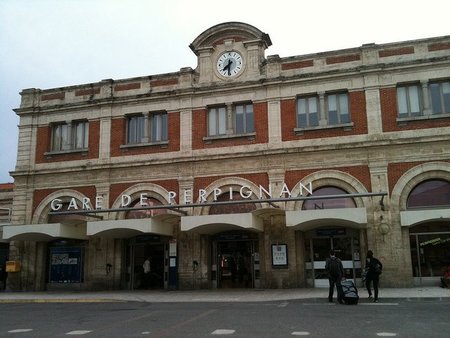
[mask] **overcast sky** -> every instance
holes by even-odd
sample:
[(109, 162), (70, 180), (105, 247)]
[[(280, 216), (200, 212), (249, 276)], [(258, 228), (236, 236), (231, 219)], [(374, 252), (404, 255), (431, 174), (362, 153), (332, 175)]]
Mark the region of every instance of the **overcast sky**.
[(241, 21), (252, 25), (270, 35), (273, 45), (267, 49), (266, 55), (278, 54), (283, 57), (355, 47), (368, 43), (385, 43), (448, 35), (450, 34), (450, 1), (446, 0), (381, 0), (375, 1), (353, 0), (327, 0), (317, 1), (295, 0), (243, 0), (225, 1), (203, 0), (0, 0), (0, 183), (13, 182), (8, 172), (15, 170), (19, 119), (12, 110), (20, 105), (20, 90), (28, 88), (46, 89), (101, 81), (103, 79), (120, 79), (179, 71), (183, 67), (196, 67), (196, 57), (188, 46), (200, 34), (211, 26), (228, 21)]

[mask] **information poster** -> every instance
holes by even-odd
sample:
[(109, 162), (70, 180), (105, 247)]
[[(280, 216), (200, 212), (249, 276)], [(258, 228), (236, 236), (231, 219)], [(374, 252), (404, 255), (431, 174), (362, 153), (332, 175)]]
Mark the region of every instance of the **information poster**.
[(53, 247), (55, 248), (50, 248), (50, 282), (55, 283), (80, 283), (81, 281), (82, 262), (81, 261), (82, 256), (81, 252), (81, 248)]
[(287, 267), (288, 265), (287, 245), (285, 244), (273, 244), (272, 247), (272, 265), (275, 267)]

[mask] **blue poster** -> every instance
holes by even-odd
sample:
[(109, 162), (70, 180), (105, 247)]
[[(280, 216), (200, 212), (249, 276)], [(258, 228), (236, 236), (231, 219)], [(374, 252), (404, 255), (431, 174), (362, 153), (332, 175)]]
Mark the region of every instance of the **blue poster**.
[(51, 247), (50, 250), (50, 283), (80, 283), (82, 274), (82, 253), (81, 248), (77, 247)]

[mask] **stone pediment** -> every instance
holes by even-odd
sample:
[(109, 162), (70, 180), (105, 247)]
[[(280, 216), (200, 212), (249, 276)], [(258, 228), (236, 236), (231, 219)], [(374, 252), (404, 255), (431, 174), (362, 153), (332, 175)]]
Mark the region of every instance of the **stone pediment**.
[(196, 55), (199, 55), (199, 50), (207, 48), (213, 48), (217, 45), (224, 44), (224, 40), (234, 40), (235, 42), (258, 41), (264, 46), (264, 49), (272, 45), (272, 43), (268, 34), (264, 33), (255, 27), (246, 23), (236, 22), (226, 22), (214, 26), (201, 33), (189, 46)]

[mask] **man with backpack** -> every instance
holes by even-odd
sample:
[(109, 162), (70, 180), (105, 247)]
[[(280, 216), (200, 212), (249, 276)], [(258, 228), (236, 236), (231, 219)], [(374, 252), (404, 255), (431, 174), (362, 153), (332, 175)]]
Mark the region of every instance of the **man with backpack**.
[(369, 249), (367, 253), (366, 264), (366, 279), (365, 281), (367, 290), (369, 295), (369, 299), (372, 299), (371, 284), (373, 281), (374, 296), (373, 301), (378, 303), (378, 293), (379, 277), (382, 272), (383, 267), (381, 262), (377, 258), (373, 257), (373, 252)]
[(343, 265), (340, 259), (335, 256), (335, 251), (330, 249), (330, 257), (326, 261), (325, 269), (328, 275), (329, 281), (329, 294), (328, 298), (329, 302), (333, 302), (333, 296), (335, 284), (337, 291), (337, 299), (340, 304), (343, 304), (343, 294), (342, 290), (341, 281), (344, 276), (344, 272)]

